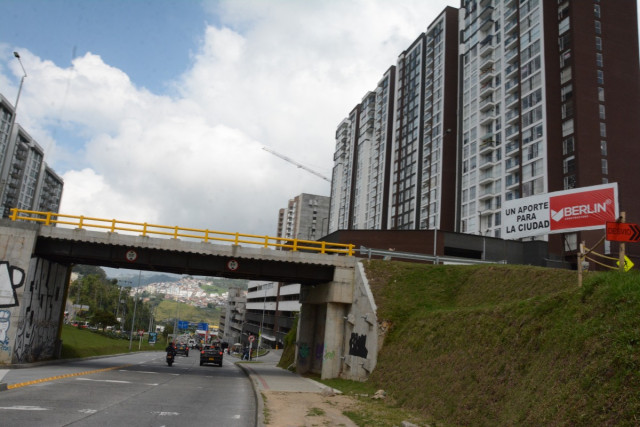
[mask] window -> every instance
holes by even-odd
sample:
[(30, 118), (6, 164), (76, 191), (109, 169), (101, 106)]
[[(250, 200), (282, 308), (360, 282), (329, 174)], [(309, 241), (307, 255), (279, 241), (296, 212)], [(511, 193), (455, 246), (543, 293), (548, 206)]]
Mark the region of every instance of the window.
[(598, 99), (600, 102), (604, 102), (605, 100), (605, 93), (604, 88), (600, 87), (598, 87)]
[(607, 156), (607, 142), (603, 140), (602, 139), (600, 143), (601, 155), (603, 156)]
[(596, 62), (597, 66), (602, 68), (603, 66), (603, 57), (602, 53), (597, 53), (596, 56)]
[(569, 30), (570, 26), (570, 22), (569, 20), (570, 18), (568, 16), (562, 20), (559, 24), (559, 34), (562, 34)]
[(601, 163), (602, 173), (603, 175), (607, 175), (608, 173), (608, 164), (607, 159), (601, 159)]
[(595, 30), (596, 34), (601, 34), (601, 22), (599, 21), (595, 21)]
[(605, 120), (605, 106), (601, 104), (599, 106), (599, 116), (601, 120)]
[(601, 37), (596, 37), (596, 48), (598, 51), (602, 51), (602, 41)]
[(563, 160), (563, 173), (565, 174), (569, 174), (575, 172), (575, 156), (571, 156)]
[(562, 123), (562, 132), (563, 136), (567, 136), (573, 133), (574, 131), (574, 127), (573, 118)]
[(600, 84), (604, 84), (604, 80), (603, 71), (601, 70), (597, 70), (597, 83)]
[(576, 180), (575, 175), (569, 175), (571, 176), (564, 177), (564, 189), (570, 189), (575, 188), (576, 184)]
[(595, 4), (594, 7), (594, 14), (596, 18), (601, 18), (601, 16), (600, 5)]
[(569, 84), (561, 88), (561, 102), (565, 102), (572, 97), (572, 84)]
[(573, 136), (571, 136), (563, 140), (563, 155), (567, 155), (573, 153), (574, 151), (574, 140)]
[(605, 136), (606, 138), (606, 124), (602, 122), (600, 124), (600, 136), (604, 138)]

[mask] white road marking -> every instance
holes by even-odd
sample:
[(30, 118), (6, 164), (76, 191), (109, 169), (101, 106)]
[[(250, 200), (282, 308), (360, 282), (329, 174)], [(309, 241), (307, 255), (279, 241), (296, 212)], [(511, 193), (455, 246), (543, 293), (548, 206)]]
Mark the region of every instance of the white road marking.
[(87, 378), (76, 378), (76, 380), (85, 381), (103, 382), (112, 383), (121, 383), (128, 384), (132, 383), (130, 381), (112, 380), (99, 380)]
[(37, 406), (15, 405), (16, 406), (8, 407), (0, 407), (0, 409), (11, 410), (16, 410), (35, 411), (39, 411), (50, 410), (47, 408), (45, 408)]
[(162, 416), (178, 416), (181, 414), (177, 412), (175, 412), (153, 411), (150, 413), (155, 415)]
[(77, 411), (83, 413), (88, 414), (93, 414), (97, 412), (97, 410), (93, 409), (82, 409)]
[(155, 374), (158, 372), (148, 371), (143, 371), (125, 370), (120, 370), (120, 372), (129, 372), (142, 373), (151, 374)]

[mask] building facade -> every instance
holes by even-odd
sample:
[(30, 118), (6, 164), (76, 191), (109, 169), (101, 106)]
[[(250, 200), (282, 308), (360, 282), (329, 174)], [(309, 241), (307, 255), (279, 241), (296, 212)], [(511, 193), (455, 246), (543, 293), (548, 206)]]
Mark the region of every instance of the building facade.
[(329, 197), (303, 193), (289, 200), (287, 207), (279, 210), (277, 230), (277, 236), (289, 239), (316, 240), (326, 234), (329, 223)]
[[(634, 196), (640, 189), (631, 163), (625, 159), (640, 155), (640, 145), (633, 141), (640, 132), (640, 81), (636, 0), (461, 0), (459, 9), (447, 7), (397, 60), (395, 75), (392, 154), (382, 160), (390, 165), (389, 188), (380, 197), (389, 205), (386, 223), (333, 220), (345, 209), (358, 219), (363, 205), (360, 180), (373, 168), (361, 163), (358, 135), (352, 136), (349, 152), (342, 149), (345, 132), (337, 132), (335, 159), (351, 158), (351, 170), (334, 168), (332, 191), (332, 198), (330, 232), (342, 229), (413, 230), (435, 229), (502, 238), (502, 202), (548, 192), (618, 182), (620, 210), (627, 212), (627, 222), (640, 221), (640, 199)], [(550, 250), (556, 253), (576, 251), (579, 241), (599, 238), (602, 232), (581, 232), (537, 237), (549, 241)], [(369, 96), (356, 109), (361, 116), (350, 115), (338, 128), (349, 122), (351, 131), (364, 129), (363, 125), (350, 123), (353, 119), (365, 122)], [(342, 178), (351, 175), (351, 186)], [(369, 207), (374, 199), (368, 195)]]
[(15, 120), (15, 108), (0, 94), (0, 212), (3, 217), (9, 217), (12, 208), (58, 212), (60, 205), (64, 183), (62, 179), (44, 162), (44, 150)]

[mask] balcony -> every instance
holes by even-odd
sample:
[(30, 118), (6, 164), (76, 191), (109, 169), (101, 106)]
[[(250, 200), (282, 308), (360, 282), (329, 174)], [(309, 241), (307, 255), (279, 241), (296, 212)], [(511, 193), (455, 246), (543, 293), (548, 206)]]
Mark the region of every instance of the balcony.
[(481, 85), (480, 90), (480, 92), (479, 92), (481, 96), (486, 96), (492, 94), (495, 88), (492, 82), (493, 81), (487, 81), (485, 84)]
[(492, 27), (495, 21), (490, 16), (481, 21), (481, 22), (478, 27), (479, 30), (482, 31), (486, 31)]
[(520, 148), (519, 141), (517, 140), (512, 140), (505, 145), (505, 154), (509, 154), (513, 152), (517, 152)]
[(483, 69), (493, 66), (495, 59), (492, 54), (490, 54), (486, 56), (481, 58), (480, 68)]
[(479, 182), (481, 185), (486, 184), (484, 185), (489, 184), (493, 182), (497, 177), (497, 174), (493, 171), (493, 168), (487, 169), (486, 170), (481, 172), (479, 176)]
[(478, 200), (480, 201), (487, 200), (492, 198), (496, 195), (496, 191), (492, 183), (490, 184), (485, 186), (481, 186), (479, 192)]
[(494, 110), (490, 110), (483, 112), (480, 114), (480, 118), (479, 123), (481, 126), (486, 126), (490, 124), (494, 119), (495, 121), (495, 114)]
[(505, 101), (505, 105), (508, 109), (509, 108), (513, 105), (512, 104), (519, 102), (519, 94), (520, 93), (516, 92), (506, 98)]
[(511, 125), (513, 126), (520, 116), (520, 112), (519, 109), (515, 108), (516, 109), (510, 109), (505, 116), (505, 124), (507, 125)]
[(493, 42), (493, 35), (489, 35), (481, 42), (480, 43), (480, 55), (483, 56), (492, 52), (495, 46)]
[(505, 170), (508, 172), (520, 166), (520, 156), (515, 156), (507, 159), (505, 163)]
[(492, 98), (492, 96), (488, 96), (480, 101), (479, 105), (479, 109), (482, 111), (486, 111), (490, 109), (494, 109), (495, 107), (495, 102)]
[(519, 87), (519, 84), (518, 79), (514, 78), (508, 80), (505, 85), (505, 91), (508, 95), (509, 94)]
[(511, 64), (505, 68), (505, 78), (510, 78), (514, 73), (518, 71), (519, 68), (518, 63), (513, 63), (515, 64)]

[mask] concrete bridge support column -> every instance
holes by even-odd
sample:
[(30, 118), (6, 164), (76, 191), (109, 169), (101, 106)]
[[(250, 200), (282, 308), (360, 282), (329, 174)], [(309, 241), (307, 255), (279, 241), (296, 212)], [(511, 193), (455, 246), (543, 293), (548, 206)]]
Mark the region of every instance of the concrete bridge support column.
[(36, 243), (38, 224), (20, 224), (19, 228), (14, 225), (9, 228), (0, 223), (0, 365), (24, 363), (57, 358), (61, 350), (60, 329), (64, 312), (66, 287), (69, 281), (70, 267), (32, 256)]

